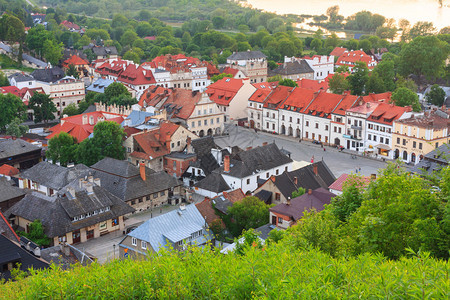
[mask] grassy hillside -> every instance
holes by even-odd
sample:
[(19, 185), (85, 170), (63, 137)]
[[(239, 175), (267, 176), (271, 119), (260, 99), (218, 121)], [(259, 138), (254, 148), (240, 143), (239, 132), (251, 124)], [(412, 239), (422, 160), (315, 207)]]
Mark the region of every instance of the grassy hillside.
[(332, 258), (326, 254), (315, 250), (293, 250), (287, 245), (281, 243), (261, 249), (252, 246), (241, 256), (233, 254), (225, 255), (212, 251), (204, 251), (197, 249), (183, 253), (166, 253), (155, 255), (144, 261), (118, 260), (102, 266), (95, 264), (88, 267), (76, 267), (68, 272), (57, 268), (39, 273), (33, 276), (0, 286), (0, 298), (5, 299), (193, 299), (348, 299), (448, 299), (450, 293), (449, 266), (447, 262), (417, 255), (395, 261), (391, 261), (376, 255), (362, 255), (356, 258)]

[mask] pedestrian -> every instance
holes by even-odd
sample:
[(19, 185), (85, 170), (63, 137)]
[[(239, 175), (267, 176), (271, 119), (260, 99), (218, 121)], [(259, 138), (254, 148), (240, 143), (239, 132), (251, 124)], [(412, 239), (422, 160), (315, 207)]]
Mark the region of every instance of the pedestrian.
[(358, 172), (358, 168), (356, 168), (355, 172), (357, 175)]
[(326, 152), (325, 146), (324, 148), (323, 146), (323, 151)]
[(361, 167), (359, 167), (359, 173), (361, 173)]

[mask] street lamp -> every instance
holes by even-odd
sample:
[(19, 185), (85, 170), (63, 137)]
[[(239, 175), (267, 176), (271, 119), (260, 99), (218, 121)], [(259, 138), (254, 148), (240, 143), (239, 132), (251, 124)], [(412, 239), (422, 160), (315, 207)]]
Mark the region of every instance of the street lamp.
[(116, 245), (114, 243), (113, 246), (114, 260), (116, 258), (115, 253), (115, 249)]

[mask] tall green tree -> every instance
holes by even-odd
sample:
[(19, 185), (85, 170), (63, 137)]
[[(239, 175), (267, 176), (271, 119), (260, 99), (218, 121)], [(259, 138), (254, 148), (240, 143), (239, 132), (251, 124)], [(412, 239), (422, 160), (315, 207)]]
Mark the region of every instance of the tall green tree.
[(238, 202), (235, 202), (232, 207), (229, 208), (228, 212), (231, 217), (241, 229), (247, 230), (251, 228), (257, 228), (263, 225), (268, 223), (269, 219), (269, 205), (267, 205), (262, 201), (258, 198), (253, 196), (248, 196)]
[(356, 62), (353, 68), (353, 72), (347, 79), (350, 85), (350, 89), (352, 94), (355, 95), (361, 95), (363, 94), (365, 90), (365, 86), (369, 78), (368, 73), (368, 69), (367, 65), (363, 62)]
[(392, 99), (395, 105), (404, 107), (405, 106), (411, 106), (413, 110), (413, 111), (417, 112), (421, 111), (421, 107), (419, 102), (418, 95), (409, 89), (408, 88), (400, 87), (395, 90), (392, 94)]
[(426, 95), (426, 97), (427, 101), (437, 106), (442, 106), (445, 100), (445, 96), (446, 96), (445, 92), (438, 84), (434, 84)]
[(44, 54), (44, 44), (46, 40), (54, 40), (54, 36), (51, 31), (46, 30), (44, 26), (40, 24), (37, 25), (29, 30), (25, 40), (26, 44), (29, 49), (34, 51), (38, 56), (42, 57)]
[(10, 86), (9, 80), (8, 79), (6, 75), (1, 70), (0, 72), (0, 87), (9, 86)]
[(55, 118), (54, 112), (55, 114), (57, 111), (57, 109), (49, 95), (44, 94), (40, 93), (35, 93), (30, 99), (29, 103), (28, 108), (34, 111), (34, 123), (44, 122), (44, 124), (47, 124), (49, 120), (54, 120)]
[(350, 175), (344, 183), (343, 189), (343, 193), (332, 199), (331, 203), (330, 208), (331, 213), (337, 217), (341, 222), (346, 222), (351, 215), (360, 207), (364, 198), (364, 194), (363, 190), (366, 184), (364, 178), (354, 175)]
[(75, 78), (79, 78), (79, 73), (75, 66), (72, 64), (71, 63), (68, 67), (67, 72), (66, 70), (66, 75), (69, 76), (73, 76)]
[(62, 43), (58, 43), (51, 40), (46, 40), (43, 45), (43, 52), (45, 59), (53, 65), (57, 65), (62, 57), (63, 57), (63, 52), (62, 54), (63, 49), (63, 45)]
[(399, 68), (399, 73), (405, 77), (411, 74), (419, 76), (425, 75), (428, 78), (437, 78), (442, 76), (445, 72), (445, 62), (450, 52), (450, 45), (434, 36), (420, 36), (403, 46), (398, 58)]
[(29, 231), (28, 233), (22, 232), (18, 232), (19, 235), (24, 236), (26, 237), (40, 246), (46, 246), (50, 245), (51, 239), (45, 235), (44, 227), (40, 220), (34, 220), (33, 222), (29, 224)]
[(3, 132), (6, 130), (6, 126), (10, 123), (16, 118), (23, 120), (25, 117), (26, 108), (21, 99), (16, 96), (12, 94), (0, 94), (0, 131)]
[(48, 149), (46, 152), (46, 157), (51, 159), (53, 163), (60, 162), (61, 166), (66, 166), (70, 163), (76, 161), (76, 153), (78, 146), (74, 137), (65, 132), (61, 132), (61, 133), (54, 137), (50, 139), (48, 145)]
[(71, 103), (65, 107), (63, 111), (63, 115), (72, 116), (79, 114), (78, 111), (78, 109), (75, 103)]
[(339, 73), (336, 73), (330, 78), (329, 83), (329, 87), (332, 93), (337, 94), (343, 94), (343, 92), (348, 90), (350, 89), (350, 85), (344, 75)]
[(13, 121), (6, 126), (6, 134), (9, 135), (13, 136), (17, 138), (21, 137), (29, 130), (28, 126), (24, 125), (21, 125), (22, 121), (21, 119), (17, 118), (16, 117)]

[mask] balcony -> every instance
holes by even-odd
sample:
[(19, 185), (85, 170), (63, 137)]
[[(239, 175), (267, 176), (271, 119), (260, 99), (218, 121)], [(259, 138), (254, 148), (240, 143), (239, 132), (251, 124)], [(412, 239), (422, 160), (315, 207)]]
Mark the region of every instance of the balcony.
[(355, 140), (359, 141), (363, 139), (361, 138), (356, 137), (358, 136), (352, 135), (343, 134), (343, 138)]

